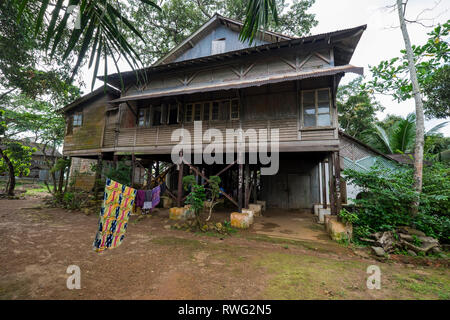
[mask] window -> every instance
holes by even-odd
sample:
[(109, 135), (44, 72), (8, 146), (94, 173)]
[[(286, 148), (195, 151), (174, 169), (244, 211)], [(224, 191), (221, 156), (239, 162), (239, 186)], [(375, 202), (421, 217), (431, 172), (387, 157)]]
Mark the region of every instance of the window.
[(194, 107), (194, 121), (198, 121), (202, 120), (202, 105), (200, 104), (195, 104)]
[(230, 119), (233, 120), (239, 119), (239, 104), (237, 99), (233, 99), (232, 101), (231, 99), (230, 115)]
[(186, 105), (185, 116), (185, 122), (191, 122), (193, 118), (193, 106), (192, 104), (188, 104)]
[(138, 115), (138, 126), (141, 127), (148, 127), (150, 124), (150, 107), (145, 107), (147, 108), (139, 108)]
[(158, 126), (162, 124), (161, 121), (162, 115), (162, 111), (161, 106), (155, 106), (151, 109), (153, 109), (152, 126)]
[(146, 114), (146, 109), (140, 108), (142, 109), (139, 109), (138, 121), (138, 125), (139, 127), (143, 127), (145, 126)]
[(177, 124), (178, 122), (178, 105), (176, 104), (173, 104), (169, 105), (168, 109), (167, 124), (171, 125), (173, 124)]
[(220, 54), (225, 52), (225, 50), (226, 38), (223, 38), (215, 40), (212, 41), (211, 52), (212, 55), (216, 54)]
[(210, 113), (211, 103), (209, 102), (207, 102), (203, 104), (203, 120), (206, 121), (210, 120)]
[(219, 118), (219, 102), (214, 102), (212, 103), (211, 116), (211, 120), (218, 120)]
[(304, 127), (327, 126), (331, 126), (330, 99), (330, 91), (327, 87), (326, 89), (320, 89), (316, 90), (304, 91), (302, 93), (303, 119), (303, 123)]
[(185, 122), (200, 121), (200, 120), (207, 121), (223, 119), (230, 119), (234, 120), (239, 119), (239, 103), (238, 99), (228, 99), (224, 100), (194, 103), (190, 103), (185, 105), (184, 120)]
[(75, 127), (77, 126), (81, 126), (82, 124), (82, 113), (75, 113), (73, 117), (73, 126)]

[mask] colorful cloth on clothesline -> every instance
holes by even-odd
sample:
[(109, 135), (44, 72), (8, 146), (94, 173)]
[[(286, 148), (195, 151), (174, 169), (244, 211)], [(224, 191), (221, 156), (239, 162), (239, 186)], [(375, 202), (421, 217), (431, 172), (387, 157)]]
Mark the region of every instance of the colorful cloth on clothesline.
[(135, 204), (136, 208), (141, 208), (143, 207), (146, 195), (146, 191), (144, 190), (137, 190), (137, 192)]
[(108, 178), (106, 181), (103, 204), (100, 212), (99, 221), (97, 232), (93, 245), (95, 251), (100, 252), (106, 249), (114, 248), (120, 245), (124, 238), (129, 218), (133, 209), (134, 204), (137, 192), (137, 190), (119, 183)]
[(161, 189), (160, 186), (158, 186), (152, 189), (152, 208), (154, 208), (159, 204), (160, 200), (160, 193)]

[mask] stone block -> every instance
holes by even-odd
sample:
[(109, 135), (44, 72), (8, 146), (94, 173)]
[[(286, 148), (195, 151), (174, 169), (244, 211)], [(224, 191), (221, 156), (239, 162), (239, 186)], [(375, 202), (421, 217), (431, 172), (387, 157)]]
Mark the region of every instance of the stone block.
[(329, 208), (325, 209), (321, 208), (319, 210), (319, 223), (324, 223), (325, 221), (325, 217), (326, 215), (330, 215), (331, 214), (331, 210)]
[(253, 211), (254, 212), (254, 216), (261, 216), (262, 209), (262, 205), (260, 204), (249, 204), (249, 209)]

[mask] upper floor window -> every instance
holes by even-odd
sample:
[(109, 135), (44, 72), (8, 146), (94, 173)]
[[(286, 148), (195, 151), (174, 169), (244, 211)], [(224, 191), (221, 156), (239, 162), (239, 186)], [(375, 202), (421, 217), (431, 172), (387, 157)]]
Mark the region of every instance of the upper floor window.
[(82, 124), (82, 113), (75, 113), (73, 117), (73, 127), (81, 126)]
[(211, 55), (220, 54), (225, 52), (225, 50), (226, 38), (220, 38), (222, 39), (217, 39), (212, 41), (211, 51)]
[(230, 119), (232, 120), (239, 119), (239, 104), (237, 99), (233, 99), (232, 101), (231, 99), (230, 112)]
[(221, 114), (227, 114), (228, 119), (233, 120), (239, 119), (239, 104), (237, 99), (225, 99), (227, 100), (210, 101), (198, 103), (190, 103), (185, 105), (185, 113), (184, 118), (185, 122), (199, 121), (200, 120), (206, 121), (215, 120), (219, 120)]
[(313, 90), (302, 91), (303, 124), (304, 127), (331, 126), (331, 106), (330, 91), (329, 88)]

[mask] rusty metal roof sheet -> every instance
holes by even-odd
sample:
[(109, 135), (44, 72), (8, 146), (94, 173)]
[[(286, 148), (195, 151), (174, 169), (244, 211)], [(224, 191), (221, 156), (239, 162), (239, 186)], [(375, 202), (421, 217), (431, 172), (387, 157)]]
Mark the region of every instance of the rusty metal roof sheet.
[(195, 93), (240, 88), (265, 85), (267, 84), (288, 81), (333, 75), (348, 72), (363, 74), (363, 68), (350, 65), (346, 65), (329, 68), (324, 68), (312, 70), (287, 73), (288, 74), (279, 74), (257, 78), (245, 79), (241, 79), (233, 81), (219, 82), (214, 82), (189, 86), (188, 87), (184, 86), (168, 89), (155, 90), (151, 92), (148, 92), (126, 96), (111, 101), (111, 103), (118, 103), (127, 101), (140, 100), (161, 97)]

